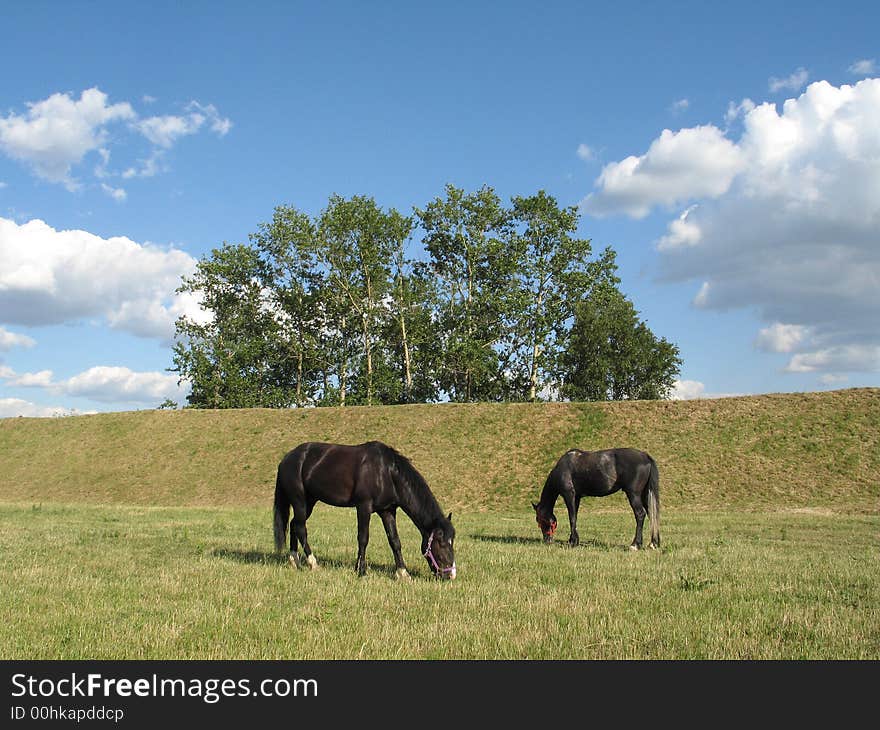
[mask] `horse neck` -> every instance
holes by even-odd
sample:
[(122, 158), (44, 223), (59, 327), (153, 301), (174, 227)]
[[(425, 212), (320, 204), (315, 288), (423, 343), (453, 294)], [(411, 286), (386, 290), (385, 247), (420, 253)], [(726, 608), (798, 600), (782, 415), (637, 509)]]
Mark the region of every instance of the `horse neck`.
[(438, 503), (430, 491), (419, 489), (418, 485), (413, 484), (408, 480), (402, 479), (396, 483), (397, 489), (398, 504), (403, 511), (423, 534), (427, 534), (439, 524), (445, 520), (443, 513)]
[(539, 499), (539, 505), (545, 512), (552, 512), (555, 506), (559, 493), (554, 476), (554, 472), (551, 471), (546, 480)]

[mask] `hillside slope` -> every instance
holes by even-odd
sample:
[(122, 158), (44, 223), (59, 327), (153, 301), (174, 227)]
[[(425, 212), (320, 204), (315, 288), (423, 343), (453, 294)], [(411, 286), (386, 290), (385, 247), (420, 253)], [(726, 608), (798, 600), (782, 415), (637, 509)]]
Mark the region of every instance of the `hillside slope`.
[[(372, 439), (382, 440), (409, 456), (447, 510), (522, 509), (537, 497), (549, 468), (567, 448), (599, 449), (626, 445), (649, 451), (660, 467), (662, 505), (674, 509), (813, 509), (837, 512), (880, 512), (880, 388), (813, 393), (764, 395), (712, 400), (526, 404), (451, 404), (292, 410), (161, 411), (155, 410), (48, 419), (0, 419), (0, 502), (77, 502), (158, 505), (270, 506), (277, 464), (284, 453), (305, 440), (357, 443)], [(592, 500), (587, 509), (628, 509), (624, 497), (615, 495), (606, 500)]]

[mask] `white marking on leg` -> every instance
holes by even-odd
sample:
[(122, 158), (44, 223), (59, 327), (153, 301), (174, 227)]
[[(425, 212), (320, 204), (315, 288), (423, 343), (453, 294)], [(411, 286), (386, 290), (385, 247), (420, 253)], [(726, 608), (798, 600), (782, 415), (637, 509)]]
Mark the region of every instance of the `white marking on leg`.
[(313, 554), (309, 554), (306, 558), (306, 561), (312, 571), (318, 568), (318, 564), (316, 559)]
[(400, 580), (404, 580), (409, 581), (411, 580), (411, 576), (405, 568), (400, 568), (396, 570), (396, 578)]
[(300, 559), (298, 553), (290, 553), (289, 557), (289, 561), (295, 568), (299, 569), (301, 566)]
[(632, 551), (638, 551), (639, 549), (640, 548), (636, 545), (630, 545), (629, 549)]

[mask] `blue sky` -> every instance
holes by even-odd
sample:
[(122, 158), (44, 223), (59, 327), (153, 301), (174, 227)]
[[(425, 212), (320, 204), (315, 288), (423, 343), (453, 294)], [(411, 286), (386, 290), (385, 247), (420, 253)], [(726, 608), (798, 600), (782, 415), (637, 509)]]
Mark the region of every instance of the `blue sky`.
[(5, 5), (0, 88), (0, 417), (147, 408), (185, 395), (168, 371), (173, 317), (196, 305), (174, 297), (173, 288), (196, 260), (224, 241), (242, 242), (283, 203), (317, 214), (332, 193), (373, 195), (380, 205), (408, 212), (441, 194), (446, 182), (470, 190), (489, 184), (504, 198), (547, 190), (563, 204), (581, 206), (580, 232), (599, 250), (610, 244), (618, 254), (622, 287), (653, 331), (680, 346), (684, 362), (678, 398), (880, 385), (880, 10), (877, 3), (625, 3), (172, 3), (30, 2)]

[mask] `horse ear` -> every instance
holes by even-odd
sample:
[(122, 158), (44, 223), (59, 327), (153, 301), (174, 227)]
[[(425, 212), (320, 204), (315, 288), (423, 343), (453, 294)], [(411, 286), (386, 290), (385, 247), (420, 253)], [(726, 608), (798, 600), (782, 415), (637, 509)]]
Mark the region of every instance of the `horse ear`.
[(533, 509), (537, 512), (538, 506), (538, 504), (533, 502), (532, 505)]
[(450, 512), (447, 517), (448, 521), (452, 522), (452, 512)]

